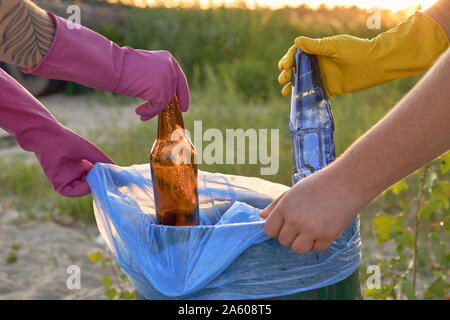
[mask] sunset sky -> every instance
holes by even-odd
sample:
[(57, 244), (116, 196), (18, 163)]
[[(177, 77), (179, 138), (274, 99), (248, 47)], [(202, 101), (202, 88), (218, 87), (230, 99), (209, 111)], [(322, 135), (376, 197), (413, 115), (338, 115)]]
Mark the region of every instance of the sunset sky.
[[(257, 6), (261, 6), (273, 8), (279, 8), (285, 6), (295, 7), (301, 4), (306, 4), (314, 8), (318, 7), (322, 3), (329, 7), (340, 5), (347, 6), (356, 5), (362, 8), (366, 8), (379, 7), (389, 9), (395, 11), (415, 7), (420, 4), (424, 10), (437, 1), (438, 0), (354, 0), (312, 0), (308, 1), (294, 0), (242, 0), (239, 2), (246, 2), (249, 7), (253, 8)], [(110, 0), (112, 2), (122, 1), (123, 3), (134, 4), (140, 6), (160, 4), (163, 3), (169, 7), (171, 6), (199, 4), (205, 8), (211, 5), (225, 5), (230, 6), (240, 1), (232, 0), (163, 0)]]

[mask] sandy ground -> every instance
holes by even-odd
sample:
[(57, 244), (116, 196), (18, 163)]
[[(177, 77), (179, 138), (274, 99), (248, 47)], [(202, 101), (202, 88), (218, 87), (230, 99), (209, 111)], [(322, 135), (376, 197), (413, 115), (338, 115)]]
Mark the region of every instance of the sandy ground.
[[(0, 199), (0, 299), (105, 299), (103, 285), (99, 282), (105, 273), (112, 273), (101, 269), (100, 263), (93, 264), (86, 256), (92, 252), (101, 251), (106, 252), (102, 244), (98, 242), (99, 233), (95, 225), (91, 226), (77, 226), (66, 227), (51, 221), (47, 222), (24, 220), (21, 215), (8, 205), (8, 199)], [(96, 143), (91, 131), (95, 129), (111, 126), (130, 126), (139, 122), (139, 118), (134, 112), (135, 105), (111, 106), (100, 99), (88, 96), (68, 97), (61, 95), (53, 95), (39, 99), (58, 120), (71, 129)], [(0, 138), (7, 142), (0, 144), (0, 157), (7, 160), (12, 155), (17, 154), (26, 161), (36, 161), (34, 155), (23, 151), (7, 137), (5, 132), (0, 132)], [(80, 271), (80, 289), (69, 290), (65, 282), (71, 276), (68, 272), (68, 266), (78, 266)], [(16, 257), (16, 262), (7, 264), (7, 260), (12, 251)], [(20, 250), (15, 251), (10, 248), (19, 246)]]
[[(89, 253), (105, 250), (96, 240), (98, 233), (95, 226), (70, 228), (61, 226), (53, 222), (38, 222), (30, 221), (17, 224), (18, 213), (13, 210), (8, 210), (0, 215), (0, 299), (104, 299), (104, 289), (100, 281), (104, 273), (99, 263), (94, 264), (86, 257)], [(78, 266), (80, 273), (80, 289), (65, 284), (72, 274), (70, 266)], [(16, 262), (6, 262), (12, 251), (16, 257)], [(20, 249), (15, 251), (10, 248), (20, 245)]]

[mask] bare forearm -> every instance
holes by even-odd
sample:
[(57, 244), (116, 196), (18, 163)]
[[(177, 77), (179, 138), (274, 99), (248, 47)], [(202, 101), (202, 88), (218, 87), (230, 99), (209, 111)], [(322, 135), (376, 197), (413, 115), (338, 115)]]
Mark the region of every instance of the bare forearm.
[(18, 65), (29, 68), (35, 67), (45, 55), (49, 49), (53, 40), (55, 29), (54, 23), (47, 13), (28, 0), (0, 0), (0, 61)]
[(450, 0), (439, 0), (439, 1), (429, 8), (430, 9), (425, 10), (425, 13), (432, 17), (435, 21), (439, 23), (446, 33), (448, 38), (450, 39)]
[(352, 198), (360, 199), (362, 206), (369, 202), (381, 192), (392, 184), (413, 172), (446, 151), (450, 148), (450, 50), (447, 51), (428, 73), (395, 108), (354, 144), (328, 168), (329, 178), (334, 180), (349, 191)]

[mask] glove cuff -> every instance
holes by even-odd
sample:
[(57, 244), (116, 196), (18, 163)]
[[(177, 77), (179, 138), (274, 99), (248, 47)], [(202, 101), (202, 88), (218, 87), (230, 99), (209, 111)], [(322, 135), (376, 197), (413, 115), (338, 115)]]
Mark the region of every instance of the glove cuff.
[(46, 54), (37, 66), (31, 69), (26, 69), (22, 68), (22, 72), (53, 79), (76, 82), (95, 89), (106, 91), (113, 91), (120, 79), (123, 56), (121, 48), (116, 44), (99, 34), (85, 27), (74, 23), (48, 12), (49, 16), (53, 19), (56, 29), (52, 45)]
[(373, 52), (383, 52), (376, 57), (379, 59), (378, 65), (383, 67), (377, 71), (382, 74), (383, 82), (394, 79), (403, 78), (417, 75), (429, 69), (438, 58), (449, 46), (449, 41), (444, 30), (436, 21), (426, 14), (421, 12), (416, 12), (404, 22), (392, 29), (381, 34), (371, 41), (375, 48), (382, 49), (378, 50), (374, 49)]

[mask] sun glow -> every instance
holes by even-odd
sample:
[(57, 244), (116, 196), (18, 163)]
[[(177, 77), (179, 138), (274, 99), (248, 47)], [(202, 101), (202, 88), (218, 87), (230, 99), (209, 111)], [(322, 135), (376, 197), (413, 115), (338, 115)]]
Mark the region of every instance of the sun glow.
[(321, 5), (331, 8), (335, 6), (351, 6), (355, 5), (361, 8), (366, 9), (377, 7), (384, 9), (388, 9), (395, 12), (401, 10), (412, 8), (416, 8), (420, 5), (422, 9), (427, 9), (438, 0), (351, 0), (311, 0), (307, 1), (295, 0), (163, 0), (108, 0), (111, 2), (120, 2), (127, 4), (138, 6), (161, 6), (161, 5), (169, 7), (182, 6), (198, 6), (203, 8), (207, 8), (217, 6), (222, 6), (233, 7), (240, 3), (245, 3), (249, 8), (264, 7), (275, 9), (287, 6), (292, 7), (296, 7), (302, 4), (305, 4), (313, 8), (317, 8)]

